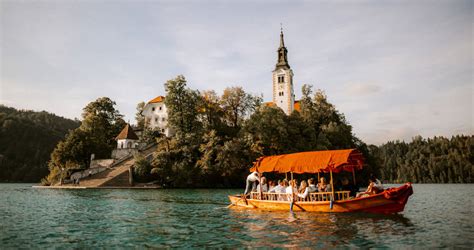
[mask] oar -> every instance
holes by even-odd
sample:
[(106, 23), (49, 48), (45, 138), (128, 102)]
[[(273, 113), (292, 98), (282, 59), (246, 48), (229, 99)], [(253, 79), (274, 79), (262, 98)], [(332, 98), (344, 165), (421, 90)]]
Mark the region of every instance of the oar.
[(225, 208), (229, 208), (235, 205), (237, 205), (235, 204), (239, 202), (238, 201), (242, 200), (244, 197), (245, 199), (245, 195), (241, 195), (241, 198), (239, 198), (239, 199), (235, 201), (235, 203), (232, 203)]
[(235, 204), (243, 198), (239, 198), (239, 199), (234, 202), (236, 203), (232, 203), (225, 208), (229, 208), (235, 205), (237, 205)]

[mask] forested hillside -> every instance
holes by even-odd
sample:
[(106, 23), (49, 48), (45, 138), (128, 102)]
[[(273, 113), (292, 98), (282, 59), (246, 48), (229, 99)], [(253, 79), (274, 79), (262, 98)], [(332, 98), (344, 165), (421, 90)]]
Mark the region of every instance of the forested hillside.
[(386, 181), (391, 182), (436, 183), (473, 183), (474, 179), (474, 136), (454, 136), (450, 139), (442, 137), (437, 137), (424, 139), (420, 136), (415, 137), (411, 143), (397, 141), (384, 144), (379, 147), (371, 146), (371, 153), (380, 168), (381, 177)]
[(48, 174), (48, 162), (52, 151), (58, 142), (64, 138), (68, 131), (79, 126), (80, 122), (60, 117), (44, 111), (39, 112), (19, 110), (1, 105), (0, 106), (0, 181), (5, 182), (39, 182), (42, 178)]

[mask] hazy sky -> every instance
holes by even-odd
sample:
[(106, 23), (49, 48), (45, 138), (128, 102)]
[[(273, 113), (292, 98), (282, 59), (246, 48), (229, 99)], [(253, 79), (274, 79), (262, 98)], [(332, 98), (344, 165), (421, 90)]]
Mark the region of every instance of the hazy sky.
[(44, 1), (0, 1), (0, 103), (17, 108), (49, 111), (68, 118), (80, 117), (83, 106), (101, 96), (108, 96), (117, 102), (117, 107), (133, 124), (136, 104), (165, 94), (163, 83), (179, 74), (185, 75), (191, 88), (202, 90), (212, 89), (219, 93), (227, 86), (243, 86), (246, 91), (256, 94), (263, 94), (266, 101), (271, 101), (271, 74), (277, 59), (276, 50), (279, 44), (280, 23), (283, 23), (289, 62), (293, 70), (296, 96), (300, 98), (302, 85), (306, 83), (325, 91), (330, 101), (342, 112), (353, 127), (356, 135), (366, 142), (378, 144), (395, 139), (409, 140), (417, 134), (427, 137), (437, 135), (474, 134), (473, 103), (473, 1), (228, 1), (70, 1), (66, 0)]

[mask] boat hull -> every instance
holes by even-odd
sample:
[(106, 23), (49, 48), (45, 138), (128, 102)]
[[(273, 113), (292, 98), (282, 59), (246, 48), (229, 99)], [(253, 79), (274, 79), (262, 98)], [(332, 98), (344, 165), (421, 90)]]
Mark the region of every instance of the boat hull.
[[(388, 189), (379, 194), (360, 198), (356, 198), (348, 200), (334, 201), (331, 208), (331, 201), (302, 201), (294, 202), (292, 208), (293, 211), (321, 212), (358, 212), (381, 213), (389, 214), (403, 211), (409, 196), (414, 193), (411, 184), (408, 183), (400, 187)], [(259, 200), (255, 199), (242, 199), (240, 195), (230, 195), (231, 207), (249, 208), (254, 209), (272, 210), (287, 211), (291, 210), (291, 203), (287, 201)]]

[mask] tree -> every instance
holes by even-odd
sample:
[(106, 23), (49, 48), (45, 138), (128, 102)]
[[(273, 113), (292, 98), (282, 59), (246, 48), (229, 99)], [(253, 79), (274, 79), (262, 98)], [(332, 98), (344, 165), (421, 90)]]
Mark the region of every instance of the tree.
[(287, 116), (280, 108), (276, 107), (263, 106), (255, 113), (254, 113), (246, 123), (243, 129), (245, 135), (249, 137), (251, 141), (251, 149), (257, 156), (268, 155), (287, 153), (288, 143)]
[(178, 137), (188, 133), (197, 133), (202, 128), (202, 124), (198, 119), (198, 108), (200, 100), (199, 92), (189, 89), (186, 84), (186, 79), (181, 74), (174, 79), (167, 81), (165, 87), (167, 96), (165, 102), (168, 112), (168, 124), (176, 133)]
[(111, 152), (116, 145), (115, 138), (118, 133), (122, 130), (125, 124), (120, 113), (115, 108), (116, 103), (107, 97), (102, 97), (88, 104), (83, 110), (83, 120), (80, 127), (70, 132), (65, 139), (59, 143), (51, 154), (51, 158), (48, 164), (50, 173), (44, 182), (48, 184), (53, 184), (58, 181), (62, 174), (66, 171), (70, 172), (71, 170), (88, 168), (90, 162), (91, 154), (95, 154), (96, 158), (106, 158), (110, 157)]
[(136, 107), (137, 113), (136, 111), (135, 117), (137, 124), (137, 128), (142, 129), (142, 131), (145, 127), (145, 118), (143, 114), (142, 113), (145, 106), (145, 102), (141, 101), (143, 102), (138, 103)]
[(224, 130), (223, 117), (224, 115), (223, 110), (220, 105), (220, 99), (214, 91), (204, 91), (202, 94), (202, 99), (200, 103), (201, 105), (199, 109), (202, 123), (205, 130), (208, 131), (215, 130), (219, 135)]
[(249, 111), (253, 109), (254, 102), (255, 102), (251, 95), (247, 94), (241, 87), (229, 87), (225, 89), (223, 94), (221, 98), (221, 104), (224, 114), (225, 120), (229, 126), (235, 129), (239, 128), (245, 116), (248, 115)]

